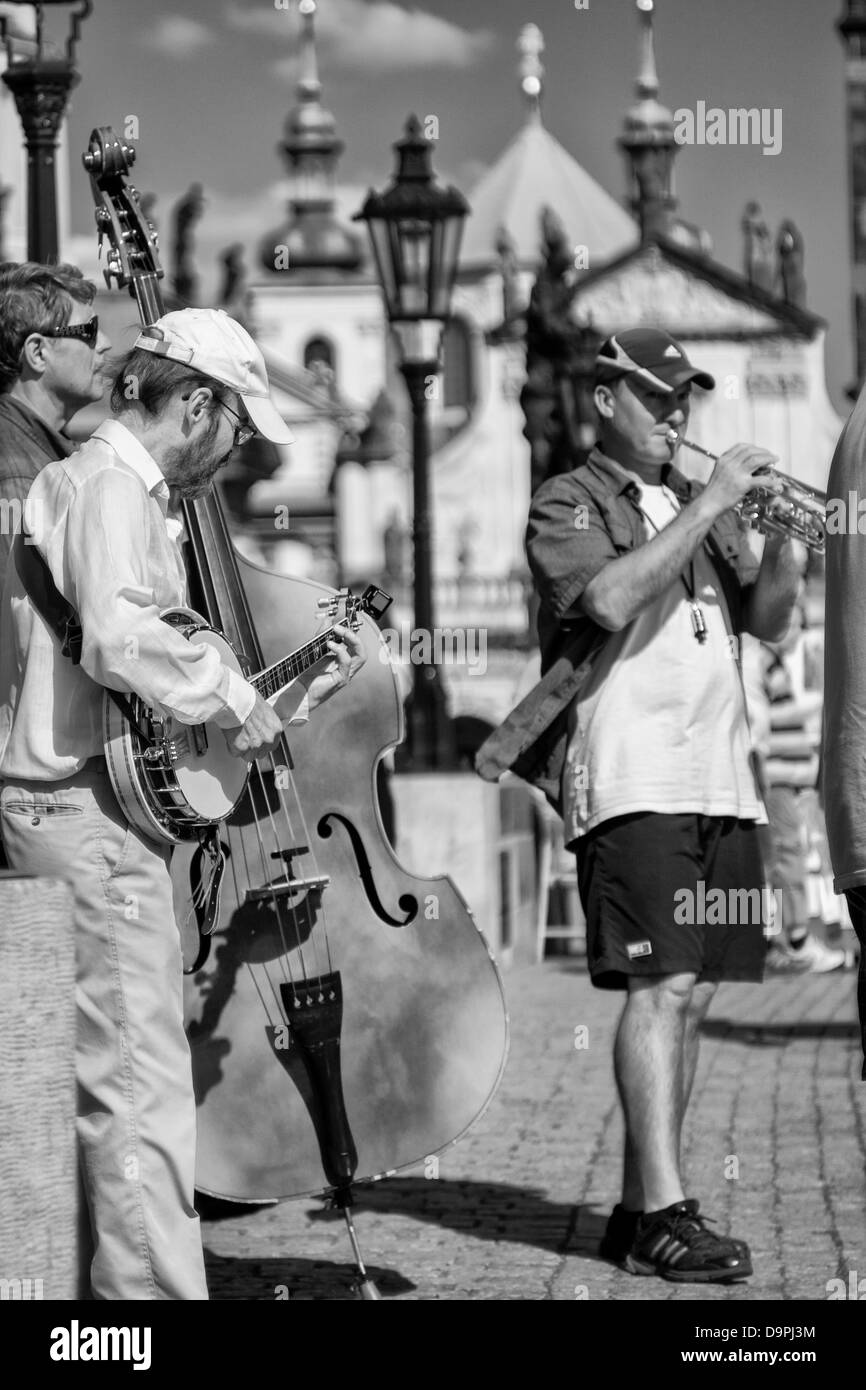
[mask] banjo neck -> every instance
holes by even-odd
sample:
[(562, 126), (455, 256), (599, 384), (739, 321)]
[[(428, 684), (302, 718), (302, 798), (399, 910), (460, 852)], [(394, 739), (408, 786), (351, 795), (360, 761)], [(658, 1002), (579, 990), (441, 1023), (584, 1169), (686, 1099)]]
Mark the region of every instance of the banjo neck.
[[(280, 693), (296, 678), (329, 654), (329, 642), (338, 637), (335, 626), (330, 626), (281, 660), (246, 679), (264, 698), (272, 698)], [(375, 586), (370, 584), (361, 596), (355, 596), (347, 592), (341, 595), (345, 610), (340, 622), (342, 626), (358, 630), (360, 613), (370, 615), (378, 622), (390, 606), (391, 597)], [(336, 612), (336, 600), (330, 604), (331, 616)]]
[(272, 698), (281, 693), (295, 679), (329, 654), (328, 642), (336, 638), (335, 627), (330, 627), (281, 660), (257, 674), (246, 678), (251, 685), (265, 698)]

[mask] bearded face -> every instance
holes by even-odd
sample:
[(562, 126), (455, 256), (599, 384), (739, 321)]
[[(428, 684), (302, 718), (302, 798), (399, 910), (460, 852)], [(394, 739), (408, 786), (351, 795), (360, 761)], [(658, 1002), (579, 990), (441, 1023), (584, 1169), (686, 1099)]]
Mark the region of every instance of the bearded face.
[[(209, 422), (206, 433), (196, 442), (188, 441), (181, 445), (167, 449), (164, 461), (164, 471), (171, 476), (173, 487), (178, 495), (185, 500), (193, 500), (207, 493), (215, 475), (227, 462), (233, 450), (233, 433), (222, 428), (222, 413), (215, 409)], [(225, 437), (228, 432), (228, 448)], [(225, 450), (217, 454), (219, 448)]]

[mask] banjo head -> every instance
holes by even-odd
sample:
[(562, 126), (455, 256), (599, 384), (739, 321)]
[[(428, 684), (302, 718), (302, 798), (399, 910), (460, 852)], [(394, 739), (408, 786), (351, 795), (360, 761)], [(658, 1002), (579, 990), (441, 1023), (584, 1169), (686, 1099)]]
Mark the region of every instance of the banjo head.
[[(166, 727), (166, 736), (176, 742), (179, 754), (171, 769), (177, 787), (196, 818), (213, 823), (227, 819), (235, 810), (243, 796), (249, 777), (249, 766), (245, 760), (230, 753), (223, 732), (216, 724), (210, 723), (191, 728), (169, 720)], [(222, 663), (244, 676), (236, 651), (226, 638), (192, 610), (172, 610), (162, 614), (163, 620), (178, 628), (189, 639), (215, 648)]]
[[(189, 727), (171, 719), (155, 720), (153, 711), (137, 696), (129, 696), (138, 722), (158, 727), (153, 737), (172, 751), (170, 756), (151, 762), (145, 756), (147, 746), (106, 695), (104, 705), (105, 745), (109, 771), (118, 799), (128, 818), (145, 834), (177, 844), (197, 836), (203, 826), (218, 823), (230, 817), (243, 798), (250, 775), (249, 763), (230, 753), (222, 730), (213, 722)], [(238, 656), (229, 642), (193, 610), (173, 609), (160, 615), (188, 639), (214, 647), (223, 663), (243, 675)]]

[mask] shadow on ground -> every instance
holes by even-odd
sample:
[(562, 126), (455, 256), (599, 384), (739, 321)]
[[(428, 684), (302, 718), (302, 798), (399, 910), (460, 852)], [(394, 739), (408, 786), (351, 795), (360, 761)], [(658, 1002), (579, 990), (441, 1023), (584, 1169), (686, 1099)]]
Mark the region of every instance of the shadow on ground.
[(783, 1046), (793, 1040), (823, 1038), (859, 1042), (860, 1032), (858, 1024), (852, 1021), (813, 1020), (788, 1023), (767, 1023), (719, 1018), (712, 1018), (704, 1021), (700, 1029), (703, 1036), (719, 1038), (749, 1046)]
[[(579, 1207), (550, 1201), (542, 1189), (520, 1188), (505, 1184), (408, 1177), (391, 1178), (358, 1187), (355, 1218), (362, 1244), (365, 1211), (401, 1216), (458, 1231), (481, 1240), (526, 1245), (559, 1254), (578, 1253), (596, 1257), (608, 1212), (598, 1213), (588, 1206)], [(308, 1218), (314, 1222), (340, 1221), (340, 1213), (325, 1208), (308, 1211)]]
[[(608, 1212), (549, 1201), (543, 1189), (521, 1188), (506, 1184), (412, 1177), (394, 1178), (356, 1186), (353, 1213), (362, 1251), (365, 1245), (365, 1214), (398, 1215), (463, 1233), (484, 1241), (525, 1245), (559, 1254), (580, 1254), (595, 1258)], [(208, 1260), (226, 1266), (230, 1282), (254, 1280), (263, 1291), (261, 1297), (272, 1298), (275, 1284), (292, 1284), (286, 1273), (294, 1270), (302, 1285), (323, 1268), (328, 1278), (348, 1287), (352, 1282), (353, 1267), (299, 1260), (225, 1260), (211, 1254)], [(204, 1223), (254, 1214), (252, 1207), (197, 1195), (197, 1204)], [(307, 1209), (306, 1216), (313, 1223), (343, 1223), (342, 1212), (325, 1204)], [(390, 1276), (399, 1280), (401, 1276), (385, 1270), (385, 1281)], [(252, 1296), (215, 1293), (216, 1297)]]
[[(205, 1247), (205, 1262), (210, 1298), (217, 1301), (335, 1301), (358, 1300), (356, 1269), (351, 1263), (293, 1258), (242, 1258), (217, 1255)], [(379, 1266), (368, 1266), (368, 1276), (375, 1284), (383, 1299), (412, 1291), (416, 1286), (396, 1270)]]

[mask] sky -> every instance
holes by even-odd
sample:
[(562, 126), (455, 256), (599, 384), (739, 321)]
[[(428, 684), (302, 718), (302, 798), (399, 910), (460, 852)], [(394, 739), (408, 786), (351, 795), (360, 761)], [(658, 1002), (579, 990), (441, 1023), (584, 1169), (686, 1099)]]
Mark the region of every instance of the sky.
[[(387, 0), (318, 0), (319, 59), (325, 105), (334, 112), (346, 147), (339, 167), (346, 208), (358, 207), (368, 186), (384, 186), (393, 168), (392, 149), (409, 111), (440, 118), (436, 169), (471, 197), (472, 186), (512, 139), (523, 120), (515, 44), (522, 24), (536, 22), (546, 39), (543, 114), (546, 126), (607, 190), (621, 200), (626, 192), (624, 163), (615, 143), (633, 94), (639, 54), (639, 26), (634, 0)], [(248, 245), (247, 265), (254, 265), (253, 247), (284, 220), (288, 189), (278, 145), (284, 120), (295, 99), (298, 0), (96, 0), (79, 45), (80, 83), (69, 113), (73, 233), (88, 236), (93, 224), (88, 185), (78, 161), (93, 126), (111, 125), (119, 134), (131, 115), (138, 120), (137, 186), (158, 195), (156, 213), (166, 247), (170, 208), (193, 180), (203, 184), (208, 202), (195, 239), (204, 292), (215, 292), (215, 251), (237, 240)], [(662, 100), (674, 111), (697, 106), (781, 108), (782, 148), (776, 156), (748, 146), (683, 146), (678, 153), (676, 184), (681, 216), (710, 230), (717, 260), (738, 270), (741, 265), (740, 221), (745, 202), (756, 198), (773, 233), (790, 216), (804, 235), (808, 307), (828, 321), (828, 385), (838, 407), (853, 374), (848, 265), (848, 202), (843, 49), (835, 28), (844, 0), (655, 0), (656, 50)]]

